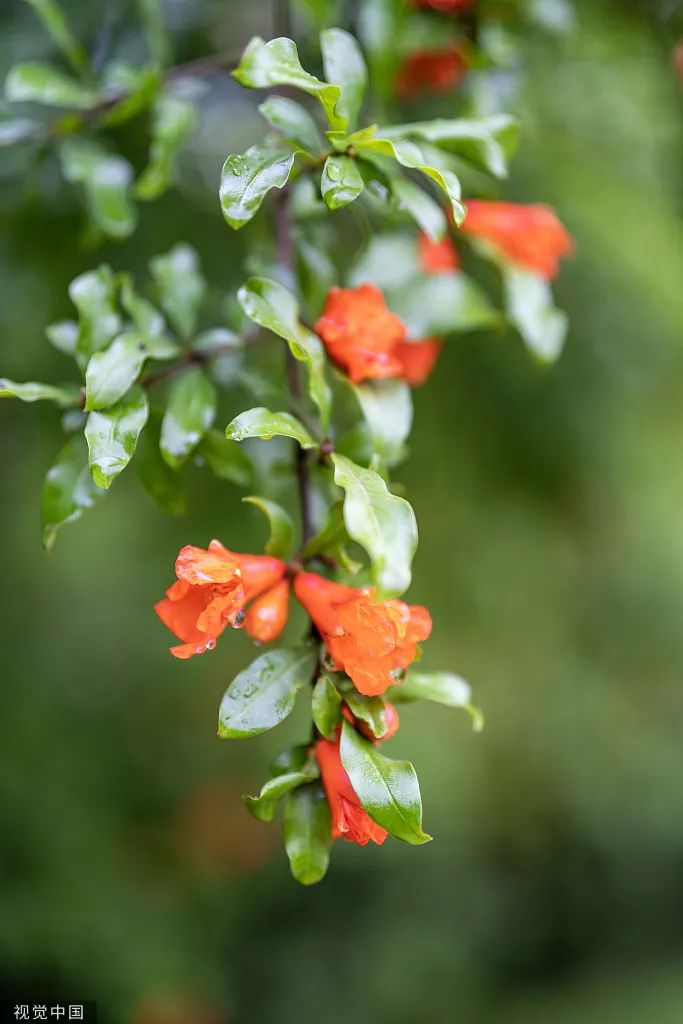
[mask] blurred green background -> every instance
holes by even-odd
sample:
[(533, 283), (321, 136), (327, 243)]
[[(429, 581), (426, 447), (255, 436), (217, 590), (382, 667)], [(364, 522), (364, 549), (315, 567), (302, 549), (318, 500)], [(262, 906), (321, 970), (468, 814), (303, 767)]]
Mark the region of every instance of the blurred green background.
[[(239, 796), (260, 786), (269, 756), (305, 730), (302, 713), (261, 741), (230, 745), (215, 739), (217, 706), (226, 684), (251, 656), (243, 635), (225, 636), (215, 654), (179, 664), (166, 653), (170, 638), (153, 614), (180, 545), (221, 537), (230, 547), (254, 551), (263, 540), (263, 525), (234, 488), (191, 469), (188, 519), (166, 520), (141, 491), (134, 473), (124, 474), (99, 508), (63, 531), (49, 559), (39, 545), (39, 491), (58, 444), (58, 414), (46, 406), (0, 405), (2, 712), (0, 718), (0, 818), (3, 882), (0, 915), (0, 976), (3, 992), (99, 1000), (102, 1024), (292, 1024), (296, 1022), (542, 1024), (678, 1024), (683, 1018), (683, 684), (683, 529), (683, 281), (681, 92), (669, 59), (675, 36), (676, 3), (584, 1), (569, 37), (530, 32), (522, 49), (524, 73), (516, 108), (523, 118), (523, 142), (506, 196), (553, 203), (578, 241), (578, 254), (562, 272), (555, 295), (572, 320), (568, 345), (555, 369), (539, 371), (516, 337), (475, 335), (450, 341), (433, 381), (418, 394), (411, 456), (401, 471), (422, 528), (411, 600), (428, 603), (437, 622), (422, 665), (456, 670), (470, 680), (488, 721), (483, 735), (472, 734), (466, 716), (430, 705), (407, 707), (389, 753), (413, 759), (421, 779), (426, 827), (437, 839), (421, 849), (389, 841), (381, 850), (336, 843), (328, 879), (309, 891), (291, 881), (277, 828), (250, 819)], [(49, 159), (39, 167), (6, 150), (1, 159), (0, 250), (1, 370), (14, 379), (66, 380), (71, 368), (44, 340), (44, 325), (70, 313), (65, 287), (73, 276), (101, 260), (142, 274), (147, 260), (182, 237), (197, 247), (218, 300), (240, 284), (247, 233), (234, 237), (220, 219), (214, 190), (223, 158), (258, 138), (255, 98), (222, 78), (202, 101), (202, 128), (184, 157), (179, 191), (145, 207), (133, 240), (92, 253), (79, 247), (80, 207)], [(167, 4), (179, 60), (243, 44), (253, 31), (269, 34), (267, 5), (175, 0)], [(133, 59), (142, 51), (132, 2), (73, 0), (65, 4), (82, 33)], [(51, 51), (26, 4), (5, 0), (0, 13), (0, 68)], [(122, 143), (140, 164), (146, 144), (144, 126), (124, 132)]]

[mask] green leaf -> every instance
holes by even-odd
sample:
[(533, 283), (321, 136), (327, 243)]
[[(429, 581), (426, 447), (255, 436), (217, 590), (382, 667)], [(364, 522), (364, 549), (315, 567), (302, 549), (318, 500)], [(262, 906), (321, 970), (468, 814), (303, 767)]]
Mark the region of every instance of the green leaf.
[(391, 309), (407, 325), (409, 337), (422, 338), (496, 327), (501, 324), (501, 316), (492, 306), (483, 290), (465, 274), (458, 272), (418, 277), (408, 285), (391, 290), (386, 297)]
[(315, 726), (324, 737), (332, 740), (336, 728), (342, 719), (342, 699), (328, 675), (322, 674), (317, 681), (312, 694), (312, 713)]
[(268, 440), (275, 436), (284, 436), (296, 440), (302, 448), (309, 449), (317, 447), (316, 442), (304, 426), (292, 415), (286, 412), (272, 412), (264, 407), (256, 407), (240, 414), (232, 420), (226, 429), (226, 437), (231, 440), (240, 441), (250, 437), (256, 437)]
[(69, 27), (63, 11), (56, 0), (26, 0), (34, 10), (42, 22), (45, 28), (61, 50), (76, 72), (80, 74), (86, 71), (88, 66), (88, 60), (84, 49), (75, 39)]
[(375, 137), (355, 144), (359, 154), (367, 157), (378, 154), (390, 157), (397, 161), (401, 166), (419, 171), (438, 185), (445, 193), (450, 201), (455, 223), (460, 224), (464, 219), (466, 211), (461, 201), (461, 188), (459, 180), (452, 170), (442, 169), (427, 161), (419, 146), (406, 138), (393, 140), (385, 137)]
[(300, 64), (296, 44), (290, 39), (282, 37), (266, 42), (259, 37), (253, 37), (245, 50), (238, 68), (232, 74), (243, 86), (255, 88), (266, 88), (283, 85), (297, 88), (317, 98), (323, 107), (333, 129), (345, 129), (346, 119), (335, 111), (340, 97), (340, 89), (335, 85), (323, 82), (306, 72)]
[(315, 884), (323, 878), (329, 865), (329, 852), (332, 842), (330, 812), (329, 807), (322, 785), (318, 783), (312, 783), (296, 788), (287, 799), (283, 826), (285, 847), (293, 877), (302, 884), (307, 885)]
[(270, 536), (265, 545), (265, 553), (274, 557), (282, 558), (286, 557), (292, 545), (294, 534), (293, 522), (287, 512), (278, 504), (270, 500), (257, 496), (246, 496), (242, 501), (253, 505), (261, 510), (268, 520), (270, 525)]
[(220, 706), (218, 733), (219, 737), (237, 739), (251, 737), (273, 728), (285, 719), (292, 711), (298, 690), (310, 682), (317, 659), (317, 651), (312, 645), (293, 649), (278, 649), (262, 654), (253, 661), (249, 667), (237, 675), (225, 693)]
[(212, 429), (207, 431), (199, 444), (197, 451), (217, 477), (240, 486), (246, 486), (251, 482), (253, 474), (251, 462), (248, 457), (239, 445), (233, 441), (228, 440), (220, 431)]
[(98, 94), (80, 83), (70, 75), (48, 64), (33, 61), (15, 65), (9, 72), (5, 85), (5, 98), (13, 102), (34, 102), (49, 106), (80, 109), (85, 109), (98, 102)]
[(502, 114), (480, 119), (438, 119), (427, 122), (411, 123), (383, 128), (382, 135), (396, 139), (411, 137), (426, 141), (455, 153), (477, 166), (500, 178), (507, 177), (509, 159), (516, 147), (518, 132), (518, 121), (509, 115)]
[(102, 124), (107, 127), (120, 125), (131, 119), (151, 106), (163, 85), (163, 76), (158, 65), (135, 67), (118, 64), (108, 66), (105, 78), (106, 90), (121, 96), (103, 115)]
[(247, 796), (243, 798), (247, 808), (254, 817), (262, 821), (270, 821), (274, 818), (280, 801), (288, 793), (305, 783), (310, 782), (312, 777), (310, 773), (302, 772), (292, 772), (278, 775), (265, 783), (257, 797)]
[(177, 516), (185, 514), (186, 502), (181, 479), (178, 473), (171, 469), (161, 456), (160, 447), (161, 414), (157, 411), (152, 411), (146, 428), (143, 432), (138, 444), (134, 465), (143, 487), (155, 503), (167, 514)]
[(341, 93), (337, 106), (337, 113), (346, 123), (349, 129), (355, 128), (362, 106), (368, 79), (368, 72), (362, 52), (355, 38), (347, 32), (338, 28), (329, 28), (320, 33), (320, 39), (324, 73), (327, 80), (340, 88)]
[(162, 420), (160, 442), (161, 455), (172, 469), (179, 469), (212, 425), (216, 410), (216, 391), (212, 382), (199, 367), (191, 367), (176, 380), (170, 390), (167, 407)]
[[(303, 771), (309, 759), (309, 747), (305, 744), (299, 744), (286, 748), (277, 755), (270, 764), (270, 774), (273, 776)], [(306, 767), (307, 772), (310, 769)]]
[(415, 771), (410, 762), (393, 760), (381, 754), (373, 744), (360, 736), (348, 722), (343, 723), (340, 751), (342, 763), (349, 776), (352, 786), (362, 805), (374, 821), (395, 837), (413, 845), (423, 844), (432, 838), (422, 830), (422, 809), (419, 785)]
[(138, 180), (135, 189), (135, 196), (143, 201), (157, 199), (174, 184), (177, 157), (184, 142), (195, 129), (198, 123), (198, 116), (194, 104), (167, 90), (158, 99), (155, 105), (149, 163)]
[(386, 705), (384, 699), (380, 696), (364, 696), (351, 687), (344, 694), (344, 700), (356, 718), (364, 722), (376, 738), (382, 738), (387, 733), (386, 712)]
[(568, 322), (566, 314), (555, 307), (549, 282), (534, 272), (506, 263), (502, 267), (505, 290), (506, 309), (510, 322), (517, 328), (527, 347), (542, 363), (553, 363), (558, 359), (562, 351), (566, 337)]
[(323, 145), (323, 141), (315, 121), (306, 109), (294, 100), (283, 96), (271, 96), (263, 103), (258, 108), (263, 117), (288, 140), (308, 153), (313, 154), (319, 152)]
[(332, 454), (335, 483), (345, 491), (344, 508), (344, 520), (349, 536), (363, 547), (370, 557), (373, 578), (378, 588), (384, 595), (398, 596), (406, 590), (411, 580), (411, 565), (418, 541), (417, 525), (412, 507), (406, 500), (391, 493), (382, 478), (372, 470), (358, 466), (343, 455)]
[(144, 27), (147, 44), (151, 55), (158, 64), (165, 66), (170, 62), (171, 54), (171, 44), (164, 23), (161, 0), (137, 0), (137, 5)]
[(40, 135), (41, 127), (40, 122), (26, 118), (0, 119), (0, 147), (5, 147), (12, 146), (19, 143), (32, 141), (35, 137)]
[(348, 277), (350, 286), (357, 286), (366, 282), (373, 283), (387, 294), (391, 292), (400, 295), (406, 286), (412, 286), (419, 274), (417, 245), (414, 235), (403, 232), (391, 232), (373, 235), (350, 269)]
[(93, 482), (88, 464), (87, 444), (81, 435), (74, 435), (60, 452), (45, 478), (42, 495), (42, 542), (47, 551), (51, 550), (59, 530), (64, 525), (78, 519), (84, 511), (92, 507), (106, 493)]
[(60, 388), (37, 382), (18, 383), (6, 378), (0, 378), (0, 397), (13, 397), (28, 403), (43, 400), (52, 401), (60, 407), (65, 408), (78, 404), (79, 398), (79, 392), (75, 389)]
[(116, 337), (106, 350), (94, 354), (89, 361), (86, 370), (86, 411), (105, 409), (113, 405), (125, 394), (137, 379), (147, 354), (142, 336), (133, 332), (127, 332)]
[(322, 529), (302, 548), (302, 559), (306, 560), (317, 554), (327, 554), (337, 560), (347, 572), (354, 574), (360, 571), (363, 567), (361, 563), (351, 559), (346, 550), (346, 546), (349, 542), (349, 538), (343, 518), (343, 501), (335, 502), (329, 509), (326, 521)]
[(425, 699), (453, 708), (462, 708), (468, 712), (472, 718), (474, 731), (480, 732), (485, 724), (482, 712), (471, 703), (471, 689), (468, 683), (461, 677), (449, 672), (418, 672), (411, 670), (403, 681), (391, 690), (393, 702), (409, 702)]
[(118, 282), (110, 267), (105, 265), (76, 277), (69, 286), (69, 296), (79, 312), (79, 330), (76, 348), (77, 356), (86, 361), (93, 353), (105, 348), (120, 329), (121, 323), (116, 302)]
[(392, 195), (399, 208), (406, 212), (418, 225), (424, 233), (434, 241), (439, 241), (444, 235), (447, 229), (447, 220), (441, 207), (431, 196), (415, 183), (404, 177), (396, 175), (391, 177), (390, 182)]
[(282, 189), (289, 179), (294, 163), (295, 153), (270, 145), (251, 146), (243, 155), (232, 155), (228, 157), (222, 169), (219, 194), (224, 219), (235, 231), (248, 223), (258, 211), (267, 193), (274, 188)]
[(323, 170), (321, 180), (321, 193), (328, 208), (333, 211), (348, 205), (356, 199), (362, 193), (364, 186), (363, 179), (354, 160), (347, 156), (335, 155), (327, 158)]
[[(164, 334), (166, 327), (165, 319), (158, 309), (147, 300), (136, 292), (130, 278), (122, 275), (121, 294), (121, 304), (132, 320), (135, 330), (147, 339), (161, 338)], [(176, 345), (166, 342), (167, 355), (163, 356), (159, 355), (159, 347), (155, 345), (154, 358), (170, 358), (180, 353), (180, 348)]]
[(89, 416), (85, 428), (85, 437), (88, 445), (90, 466), (94, 482), (101, 488), (108, 489), (113, 481), (127, 465), (134, 454), (139, 436), (147, 421), (149, 410), (146, 395), (140, 388), (136, 388), (115, 405), (104, 412), (92, 411)]
[(60, 151), (64, 178), (71, 183), (82, 185), (85, 191), (88, 209), (95, 223), (105, 234), (115, 238), (126, 238), (133, 232), (137, 223), (137, 212), (130, 200), (130, 188), (133, 177), (132, 167), (123, 157), (110, 153), (97, 143), (89, 139), (70, 138), (63, 143)]
[(378, 456), (390, 466), (395, 464), (403, 455), (405, 442), (409, 436), (413, 417), (413, 407), (410, 387), (402, 380), (373, 380), (357, 385), (350, 384), (360, 406), (371, 436), (374, 454)]
[(48, 340), (52, 346), (62, 353), (71, 357), (76, 357), (76, 349), (79, 333), (79, 328), (77, 322), (66, 320), (50, 325), (46, 328), (46, 335)]
[(162, 307), (181, 336), (186, 339), (191, 336), (195, 328), (199, 309), (205, 294), (206, 284), (202, 275), (196, 251), (187, 243), (177, 243), (167, 254), (155, 257), (150, 263), (150, 269), (159, 289)]
[(308, 375), (308, 391), (319, 411), (322, 429), (326, 432), (329, 426), (331, 406), (331, 392), (325, 377), (325, 358), (323, 346), (319, 338), (303, 326), (300, 321), (298, 304), (294, 296), (276, 281), (261, 277), (252, 277), (238, 290), (238, 300), (244, 311), (250, 319), (286, 340), (294, 357), (306, 364)]

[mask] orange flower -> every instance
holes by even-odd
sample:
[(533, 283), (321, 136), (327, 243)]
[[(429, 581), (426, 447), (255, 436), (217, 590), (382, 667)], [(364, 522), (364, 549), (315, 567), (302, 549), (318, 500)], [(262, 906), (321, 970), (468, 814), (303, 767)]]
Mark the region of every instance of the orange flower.
[(419, 239), (419, 257), (421, 269), (427, 274), (435, 275), (451, 272), (460, 269), (460, 262), (459, 255), (450, 237), (446, 236), (441, 241), (434, 241), (422, 232)]
[[(285, 563), (273, 557), (234, 553), (228, 550), (217, 540), (212, 540), (207, 549), (187, 545), (181, 549), (175, 564), (177, 579), (166, 592), (166, 597), (154, 606), (161, 621), (184, 643), (171, 648), (171, 652), (175, 657), (186, 659), (215, 647), (216, 641), (228, 624), (237, 628), (245, 623), (244, 608), (252, 600), (271, 588), (282, 579), (286, 568)], [(280, 613), (279, 620), (284, 627), (285, 616)], [(277, 634), (272, 631), (267, 639), (274, 639)]]
[(352, 786), (348, 775), (341, 762), (339, 733), (335, 741), (323, 739), (318, 740), (315, 746), (315, 755), (319, 765), (323, 784), (331, 812), (332, 837), (345, 839), (364, 847), (371, 840), (380, 846), (387, 839), (388, 832), (375, 823), (362, 806)]
[(451, 45), (437, 50), (418, 49), (405, 57), (399, 68), (396, 86), (397, 95), (401, 97), (409, 97), (423, 90), (427, 90), (437, 93), (450, 93), (460, 84), (467, 71), (467, 63), (459, 47)]
[(295, 578), (294, 589), (297, 597), (309, 614), (321, 634), (336, 669), (345, 671), (360, 692), (369, 696), (381, 694), (399, 681), (394, 674), (406, 668), (415, 660), (418, 643), (428, 638), (433, 626), (428, 611), (420, 606), (410, 606), (399, 600), (375, 601), (373, 588), (352, 588), (333, 582), (313, 573), (301, 573)]
[(388, 310), (382, 293), (374, 284), (364, 284), (354, 289), (342, 289), (334, 286), (328, 294), (323, 313), (315, 325), (315, 329), (325, 344), (332, 359), (347, 371), (352, 381), (358, 383), (366, 379), (394, 377), (400, 375), (401, 364), (393, 355), (394, 346), (406, 338), (406, 329), (400, 319)]
[(467, 200), (467, 216), (460, 229), (466, 234), (485, 239), (493, 244), (512, 261), (534, 271), (549, 280), (558, 275), (560, 258), (571, 255), (574, 250), (573, 240), (552, 209), (542, 205), (530, 205), (484, 200)]
[(402, 366), (401, 377), (412, 386), (418, 386), (424, 383), (431, 373), (441, 350), (442, 344), (438, 339), (427, 338), (413, 342), (403, 342), (395, 348), (395, 355), (400, 361)]
[(288, 616), (289, 594), (289, 584), (288, 580), (283, 579), (253, 602), (247, 611), (244, 621), (244, 629), (251, 639), (260, 644), (266, 644), (276, 639), (282, 632), (286, 624)]

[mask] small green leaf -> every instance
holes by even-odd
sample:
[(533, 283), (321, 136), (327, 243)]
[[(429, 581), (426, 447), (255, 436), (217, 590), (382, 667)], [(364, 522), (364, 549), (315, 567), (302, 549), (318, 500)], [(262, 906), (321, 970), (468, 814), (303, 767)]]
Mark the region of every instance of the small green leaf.
[(406, 678), (391, 690), (393, 702), (409, 702), (425, 699), (453, 708), (462, 708), (469, 713), (473, 721), (473, 729), (477, 732), (481, 731), (484, 725), (484, 717), (481, 711), (471, 703), (471, 689), (468, 683), (461, 677), (449, 672), (435, 672), (429, 673), (410, 670)]
[(352, 265), (348, 277), (350, 286), (357, 286), (366, 282), (373, 283), (387, 294), (391, 292), (400, 295), (406, 286), (412, 286), (418, 276), (419, 267), (417, 245), (414, 235), (403, 232), (387, 232), (373, 235)]
[(384, 137), (377, 137), (362, 141), (358, 141), (355, 146), (360, 155), (368, 157), (377, 154), (391, 157), (405, 168), (417, 170), (436, 183), (449, 198), (455, 223), (460, 224), (464, 219), (466, 211), (461, 201), (461, 188), (459, 180), (453, 171), (435, 166), (434, 161), (428, 162), (419, 146), (408, 139), (391, 139)]
[(265, 545), (265, 553), (274, 557), (282, 558), (286, 557), (292, 545), (294, 534), (294, 527), (290, 516), (281, 506), (270, 500), (257, 496), (248, 496), (241, 499), (243, 502), (251, 504), (260, 509), (267, 518), (270, 525), (270, 536)]
[(150, 54), (159, 65), (164, 66), (170, 62), (171, 54), (171, 44), (164, 23), (161, 0), (137, 0), (137, 4), (145, 32), (146, 39)]
[(283, 828), (285, 846), (293, 877), (302, 884), (307, 885), (315, 884), (323, 878), (329, 865), (329, 852), (332, 842), (330, 812), (329, 807), (322, 785), (316, 782), (298, 787), (289, 795), (285, 808)]
[(80, 109), (85, 109), (95, 104), (99, 98), (96, 92), (84, 86), (68, 74), (50, 65), (39, 62), (25, 62), (14, 66), (9, 72), (5, 85), (5, 96), (7, 100), (15, 102), (33, 102), (49, 106)]
[(251, 462), (241, 447), (233, 441), (228, 440), (220, 431), (212, 429), (207, 431), (200, 442), (197, 450), (199, 455), (204, 459), (211, 470), (218, 478), (242, 486), (246, 486), (251, 482), (253, 474)]
[(502, 269), (505, 289), (506, 309), (511, 323), (517, 328), (527, 347), (540, 362), (548, 364), (555, 362), (561, 354), (566, 337), (568, 322), (566, 314), (554, 306), (551, 287), (548, 281), (534, 272), (509, 264), (503, 264)]
[(137, 379), (147, 354), (142, 336), (133, 332), (127, 332), (116, 337), (106, 350), (94, 354), (89, 361), (86, 370), (86, 411), (105, 409), (113, 405), (125, 394)]
[(161, 456), (160, 447), (161, 413), (152, 410), (148, 423), (139, 440), (134, 465), (141, 483), (154, 502), (167, 514), (177, 516), (185, 514), (186, 502), (181, 479), (178, 473), (171, 469)]
[(367, 381), (358, 385), (350, 385), (360, 406), (371, 436), (373, 447), (373, 452), (390, 466), (399, 461), (403, 454), (405, 442), (409, 436), (413, 417), (413, 407), (410, 387), (404, 381), (391, 379)]
[(397, 139), (413, 137), (428, 142), (455, 153), (477, 166), (500, 178), (506, 177), (508, 172), (508, 162), (516, 147), (518, 134), (518, 121), (509, 115), (502, 114), (480, 119), (444, 119), (386, 127), (382, 130), (384, 136)]
[(162, 307), (183, 338), (189, 338), (195, 330), (198, 312), (206, 291), (206, 284), (202, 275), (196, 251), (187, 243), (177, 243), (167, 254), (155, 257), (150, 263), (150, 269), (159, 289)]
[(407, 285), (388, 291), (387, 299), (393, 312), (405, 323), (410, 337), (423, 338), (496, 327), (501, 325), (501, 315), (493, 307), (484, 291), (463, 272), (419, 276)]
[(447, 221), (441, 206), (423, 189), (415, 183), (404, 177), (397, 175), (391, 177), (390, 182), (392, 195), (398, 206), (408, 214), (428, 237), (435, 241), (439, 241), (444, 235), (447, 229)]
[(146, 395), (140, 388), (135, 388), (115, 405), (103, 412), (94, 411), (90, 413), (85, 428), (85, 437), (88, 445), (90, 466), (94, 482), (100, 487), (106, 489), (127, 465), (134, 454), (139, 436), (147, 421), (149, 410)]
[(322, 735), (329, 739), (333, 738), (337, 725), (341, 722), (342, 716), (341, 708), (342, 704), (342, 699), (328, 675), (322, 674), (317, 681), (312, 693), (312, 713), (315, 726)]
[(220, 738), (240, 739), (256, 735), (273, 728), (285, 719), (292, 711), (298, 690), (310, 682), (317, 659), (317, 651), (311, 645), (294, 649), (278, 649), (262, 654), (246, 669), (237, 675), (225, 693), (220, 706), (218, 734)]
[(320, 33), (320, 39), (324, 73), (327, 80), (340, 88), (341, 93), (337, 106), (337, 113), (346, 123), (349, 129), (355, 128), (362, 106), (368, 79), (367, 69), (363, 55), (356, 40), (350, 33), (338, 28), (329, 28)]
[(376, 738), (382, 738), (387, 733), (386, 712), (386, 705), (384, 699), (380, 696), (367, 696), (359, 693), (351, 687), (343, 693), (344, 699), (355, 717), (365, 723)]
[(82, 274), (73, 280), (69, 286), (69, 296), (79, 312), (79, 330), (76, 348), (77, 356), (84, 361), (94, 353), (105, 348), (121, 328), (121, 321), (116, 302), (118, 282), (110, 267), (105, 264), (96, 269)]
[(149, 163), (138, 180), (135, 189), (135, 196), (143, 201), (157, 199), (174, 184), (177, 157), (184, 142), (195, 129), (198, 123), (198, 116), (194, 104), (168, 91), (161, 94), (155, 103)]
[(42, 500), (42, 542), (47, 551), (52, 549), (58, 530), (64, 525), (78, 519), (84, 511), (90, 508), (106, 493), (94, 483), (89, 469), (86, 443), (82, 436), (74, 435), (60, 452), (47, 474), (43, 487)]
[(50, 325), (46, 328), (46, 335), (50, 344), (59, 351), (75, 359), (79, 332), (79, 328), (77, 322), (66, 320)]
[(240, 441), (250, 437), (256, 437), (268, 440), (275, 436), (284, 436), (296, 440), (302, 448), (309, 449), (317, 447), (316, 442), (304, 426), (292, 415), (286, 412), (272, 412), (264, 407), (256, 407), (240, 414), (232, 420), (226, 429), (226, 437), (231, 440)]
[(340, 751), (342, 763), (349, 776), (352, 786), (362, 805), (373, 820), (395, 837), (413, 845), (423, 844), (432, 838), (422, 830), (422, 807), (418, 780), (414, 768), (409, 762), (393, 760), (381, 754), (373, 744), (360, 736), (348, 722), (343, 723)]
[(37, 382), (18, 383), (6, 378), (0, 378), (0, 397), (13, 397), (28, 403), (43, 400), (52, 401), (62, 409), (79, 403), (79, 392), (74, 389), (60, 388)]
[(278, 775), (268, 780), (263, 786), (257, 797), (247, 796), (243, 798), (247, 808), (254, 817), (262, 821), (270, 821), (274, 818), (280, 801), (285, 795), (303, 784), (311, 781), (312, 775), (305, 772), (292, 772)]
[(343, 455), (332, 454), (335, 483), (345, 491), (344, 508), (344, 520), (349, 536), (360, 544), (367, 552), (371, 561), (373, 578), (379, 590), (387, 596), (398, 596), (406, 590), (411, 580), (411, 565), (418, 541), (417, 525), (412, 507), (406, 500), (391, 493), (382, 478), (372, 470), (358, 466)]
[(260, 277), (252, 277), (238, 290), (238, 300), (244, 311), (250, 319), (286, 340), (293, 355), (296, 359), (305, 363), (308, 373), (308, 390), (319, 411), (322, 429), (326, 432), (329, 426), (331, 407), (331, 392), (325, 377), (325, 356), (321, 340), (302, 325), (299, 319), (299, 308), (295, 297), (276, 281)]
[(335, 155), (327, 158), (323, 170), (321, 180), (321, 193), (328, 208), (333, 211), (348, 205), (356, 199), (363, 191), (364, 183), (355, 161), (347, 156)]
[(282, 189), (289, 179), (294, 163), (295, 153), (270, 145), (251, 146), (243, 155), (232, 155), (228, 157), (222, 169), (219, 195), (224, 219), (235, 231), (248, 223), (258, 211), (267, 193), (273, 188)]
[[(121, 304), (132, 320), (135, 330), (145, 337), (145, 339), (163, 337), (166, 327), (165, 319), (158, 309), (147, 300), (136, 292), (130, 278), (122, 275), (121, 294)], [(179, 354), (179, 346), (173, 346), (169, 356)], [(153, 358), (162, 358), (157, 354), (158, 349)]]
[(309, 759), (309, 749), (307, 745), (303, 744), (298, 744), (284, 749), (273, 759), (270, 765), (270, 774), (273, 776), (303, 771)]
[(85, 51), (72, 34), (62, 10), (56, 0), (26, 0), (35, 11), (49, 34), (61, 50), (76, 72), (80, 74), (86, 71), (88, 66), (88, 60)]
[(154, 64), (140, 67), (133, 67), (116, 63), (106, 68), (105, 85), (108, 91), (121, 96), (103, 115), (102, 124), (107, 127), (120, 125), (128, 121), (151, 106), (163, 85), (163, 76), (158, 65)]
[(95, 223), (105, 234), (115, 238), (128, 237), (135, 229), (137, 222), (137, 212), (130, 200), (130, 188), (134, 173), (129, 162), (119, 155), (110, 153), (91, 139), (69, 138), (61, 145), (61, 158), (64, 177), (69, 182), (82, 185), (85, 191), (89, 211)]
[(318, 554), (327, 554), (337, 560), (348, 573), (354, 574), (360, 571), (362, 564), (351, 559), (346, 550), (346, 546), (349, 542), (349, 538), (343, 518), (343, 501), (335, 502), (329, 509), (326, 521), (321, 530), (302, 548), (301, 559), (306, 560)]
[(296, 44), (290, 39), (282, 37), (266, 42), (259, 37), (253, 37), (245, 50), (238, 68), (232, 74), (243, 86), (255, 88), (265, 88), (281, 85), (297, 88), (314, 96), (319, 100), (333, 129), (345, 129), (347, 120), (335, 111), (340, 97), (340, 89), (336, 86), (319, 80), (305, 71), (300, 63)]
[(161, 455), (172, 469), (179, 469), (212, 425), (216, 410), (216, 391), (212, 382), (199, 367), (192, 367), (180, 376), (173, 384), (169, 394), (168, 404), (162, 420), (160, 442)]
[(313, 154), (319, 152), (323, 145), (323, 141), (313, 118), (305, 108), (295, 101), (287, 97), (281, 96), (271, 96), (263, 103), (258, 108), (263, 117), (288, 140), (308, 153)]

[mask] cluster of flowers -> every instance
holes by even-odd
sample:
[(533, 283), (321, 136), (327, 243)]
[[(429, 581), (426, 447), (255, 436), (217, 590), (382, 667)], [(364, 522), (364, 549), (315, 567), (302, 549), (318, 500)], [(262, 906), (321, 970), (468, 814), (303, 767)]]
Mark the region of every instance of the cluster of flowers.
[[(175, 567), (177, 579), (156, 606), (157, 615), (181, 642), (170, 651), (183, 660), (212, 649), (227, 626), (242, 628), (260, 645), (278, 639), (287, 622), (291, 589), (310, 616), (325, 647), (329, 668), (346, 673), (361, 695), (379, 696), (398, 683), (417, 655), (417, 645), (429, 637), (433, 625), (427, 609), (397, 600), (377, 600), (373, 587), (353, 588), (269, 556), (234, 553), (214, 539), (206, 549), (188, 545), (179, 552)], [(408, 339), (404, 323), (387, 308), (382, 292), (371, 283), (352, 289), (332, 288), (316, 328), (332, 360), (355, 381), (397, 377), (419, 385), (430, 373), (441, 345), (439, 339)], [(553, 212), (545, 207), (483, 201), (470, 201), (463, 231), (496, 246), (505, 257), (550, 279), (557, 273), (560, 258), (572, 250), (572, 240)], [(318, 739), (314, 750), (331, 810), (333, 835), (361, 844), (382, 843), (388, 834), (364, 811), (339, 758), (339, 729), (335, 740)], [(436, 244), (423, 236), (420, 243), (421, 266), (427, 274), (458, 270), (458, 253), (450, 238)], [(398, 713), (387, 704), (387, 739), (398, 729)], [(347, 706), (344, 715), (354, 721)]]

